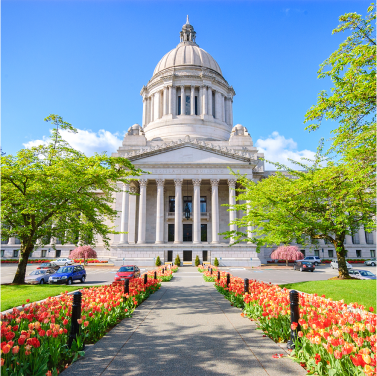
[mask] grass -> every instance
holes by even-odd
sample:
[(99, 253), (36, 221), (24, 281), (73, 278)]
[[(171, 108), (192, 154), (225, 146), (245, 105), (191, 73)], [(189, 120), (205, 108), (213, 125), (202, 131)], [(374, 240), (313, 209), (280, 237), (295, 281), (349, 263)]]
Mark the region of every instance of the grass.
[(288, 289), (295, 289), (306, 293), (317, 294), (320, 296), (324, 294), (326, 298), (330, 298), (333, 300), (344, 300), (345, 304), (354, 303), (362, 304), (367, 310), (372, 306), (376, 312), (376, 280), (325, 280), (321, 281), (313, 281), (285, 284), (279, 285)]
[[(1, 311), (16, 307), (26, 303), (26, 299), (30, 299), (30, 302), (33, 302), (41, 300), (51, 296), (55, 296), (60, 294), (66, 291), (70, 292), (75, 290), (82, 289), (82, 286), (50, 285), (1, 285)], [(84, 286), (87, 287), (92, 287), (90, 286)]]

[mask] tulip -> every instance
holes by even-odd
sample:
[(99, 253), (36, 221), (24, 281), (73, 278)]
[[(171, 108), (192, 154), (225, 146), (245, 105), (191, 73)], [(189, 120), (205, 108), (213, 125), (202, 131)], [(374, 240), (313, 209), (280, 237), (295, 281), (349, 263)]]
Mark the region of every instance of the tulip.
[(14, 346), (12, 349), (12, 353), (15, 354), (17, 354), (19, 351), (19, 346)]

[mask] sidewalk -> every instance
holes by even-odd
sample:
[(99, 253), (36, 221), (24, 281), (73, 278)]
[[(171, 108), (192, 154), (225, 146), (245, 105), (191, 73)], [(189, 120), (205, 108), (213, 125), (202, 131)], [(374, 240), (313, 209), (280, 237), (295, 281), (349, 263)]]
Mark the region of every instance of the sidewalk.
[(136, 309), (132, 319), (126, 319), (95, 344), (87, 349), (86, 355), (63, 372), (63, 376), (101, 375), (105, 376), (126, 375), (162, 375), (166, 376), (195, 375), (266, 375), (274, 376), (290, 375), (306, 375), (306, 371), (288, 358), (273, 359), (272, 355), (276, 353), (284, 353), (284, 349), (266, 337), (262, 337), (261, 331), (255, 331), (255, 324), (240, 316), (241, 311), (234, 307), (215, 290), (212, 283), (206, 283), (194, 267), (183, 267), (175, 274), (172, 282), (162, 284), (162, 288)]

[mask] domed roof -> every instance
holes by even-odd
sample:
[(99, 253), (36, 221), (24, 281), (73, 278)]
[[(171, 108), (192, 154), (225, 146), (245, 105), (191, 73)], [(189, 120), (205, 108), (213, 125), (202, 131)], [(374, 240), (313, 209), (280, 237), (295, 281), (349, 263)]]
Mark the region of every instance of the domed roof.
[(213, 57), (207, 52), (198, 46), (195, 41), (196, 37), (196, 33), (193, 28), (189, 23), (188, 16), (187, 21), (185, 25), (184, 24), (180, 35), (181, 41), (177, 47), (166, 54), (157, 65), (154, 71), (153, 75), (167, 68), (182, 66), (197, 66), (212, 69), (222, 75), (220, 67)]

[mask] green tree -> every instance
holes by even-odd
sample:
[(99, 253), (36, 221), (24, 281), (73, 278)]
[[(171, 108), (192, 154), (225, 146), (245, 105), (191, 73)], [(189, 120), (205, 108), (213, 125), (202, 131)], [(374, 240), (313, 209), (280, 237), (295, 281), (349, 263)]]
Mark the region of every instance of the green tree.
[(364, 19), (358, 13), (350, 13), (343, 15), (339, 18), (340, 24), (337, 28), (333, 30), (333, 34), (348, 31), (352, 32), (335, 52), (321, 64), (318, 74), (318, 78), (324, 78), (329, 77), (332, 81), (334, 86), (329, 94), (325, 91), (321, 91), (318, 96), (317, 104), (308, 111), (305, 116), (305, 122), (313, 122), (305, 128), (311, 131), (319, 128), (323, 119), (336, 120), (339, 126), (331, 132), (334, 134), (332, 150), (343, 155), (344, 159), (352, 163), (361, 163), (358, 168), (362, 168), (364, 163), (375, 164), (376, 136), (375, 128), (376, 98), (376, 47), (375, 30), (376, 8), (372, 3), (368, 10), (368, 16)]
[(195, 262), (195, 266), (198, 267), (200, 263), (200, 260), (198, 255), (196, 255)]
[(182, 265), (181, 264), (181, 261), (179, 256), (177, 253), (177, 256), (176, 256), (174, 264), (178, 266)]
[(218, 267), (219, 266), (219, 262), (217, 258), (218, 257), (215, 257), (214, 262), (214, 266)]
[[(242, 218), (237, 218), (233, 223), (242, 228), (254, 225), (253, 236), (241, 231), (231, 231), (224, 233), (227, 238), (233, 238), (236, 243), (251, 241), (257, 244), (257, 252), (263, 246), (269, 247), (282, 244), (287, 245), (296, 240), (298, 244), (307, 244), (309, 237), (316, 242), (320, 239), (324, 239), (332, 243), (336, 251), (339, 265), (339, 278), (345, 278), (349, 277), (345, 259), (346, 250), (344, 246), (345, 236), (363, 227), (369, 232), (374, 231), (375, 225), (373, 218), (376, 208), (373, 181), (365, 178), (365, 171), (356, 170), (349, 164), (336, 164), (329, 161), (325, 167), (321, 167), (321, 163), (325, 162), (321, 156), (320, 146), (312, 166), (306, 166), (299, 162), (295, 162), (307, 171), (297, 171), (276, 163), (275, 164), (281, 171), (257, 183), (243, 176), (237, 175), (242, 187), (237, 190), (241, 193), (236, 198), (238, 202), (247, 201), (247, 203), (239, 203), (228, 210), (241, 210), (245, 213)], [(371, 166), (369, 173), (374, 173)], [(369, 182), (370, 186), (366, 186), (365, 181)]]
[(94, 244), (95, 235), (101, 236), (106, 247), (109, 247), (109, 234), (116, 233), (109, 224), (119, 215), (112, 205), (118, 188), (116, 182), (129, 183), (131, 177), (140, 175), (141, 171), (137, 169), (126, 159), (119, 157), (108, 157), (105, 153), (88, 158), (82, 153), (70, 147), (68, 143), (61, 138), (59, 128), (76, 132), (76, 129), (57, 115), (51, 115), (44, 120), (53, 122), (56, 127), (52, 132), (50, 142), (41, 146), (21, 150), (15, 155), (6, 155), (1, 157), (2, 180), (1, 205), (2, 236), (5, 238), (15, 236), (21, 240), (21, 255), (13, 283), (22, 284), (24, 280), (27, 262), (37, 241), (42, 246), (49, 243), (50, 237), (58, 237), (63, 244), (79, 240), (81, 244)]
[(157, 256), (155, 264), (157, 266), (161, 266), (161, 260), (159, 256)]

